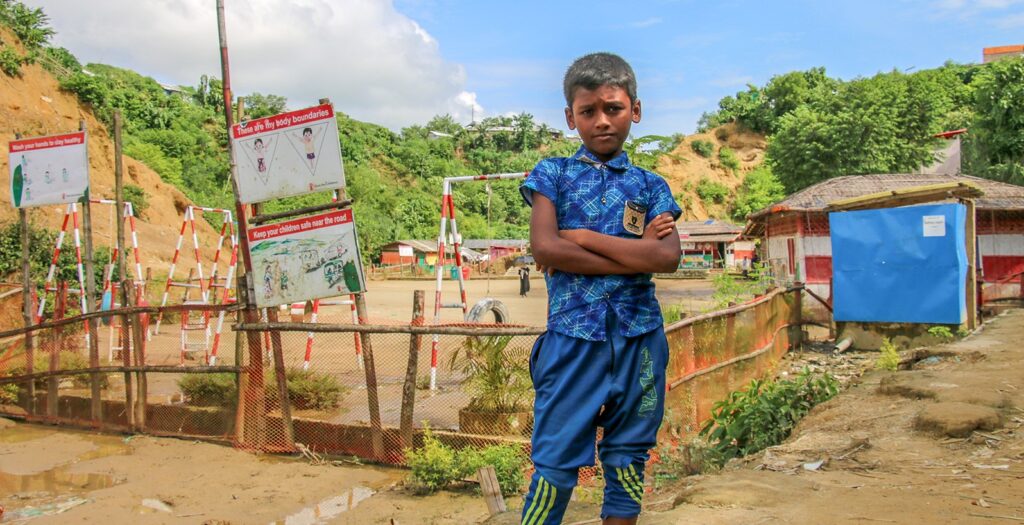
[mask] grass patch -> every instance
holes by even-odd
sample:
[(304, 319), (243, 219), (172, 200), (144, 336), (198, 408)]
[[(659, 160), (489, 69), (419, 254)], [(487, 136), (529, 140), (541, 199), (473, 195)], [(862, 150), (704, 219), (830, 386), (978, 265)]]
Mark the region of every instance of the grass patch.
[(405, 449), (406, 461), (412, 472), (409, 479), (409, 485), (416, 491), (422, 493), (431, 493), (445, 488), (452, 484), (471, 477), (475, 477), (478, 470), (485, 466), (493, 466), (503, 495), (508, 496), (520, 493), (525, 483), (526, 456), (518, 446), (507, 444), (490, 446), (482, 449), (467, 448), (460, 450), (455, 450), (438, 440), (428, 426), (424, 429), (423, 446), (418, 449)]
[(714, 150), (714, 146), (711, 142), (703, 140), (693, 140), (690, 145), (692, 150), (696, 153), (702, 157), (706, 158), (710, 158), (713, 154)]
[(178, 381), (178, 386), (185, 396), (188, 404), (196, 406), (233, 406), (237, 401), (237, 387), (234, 373), (194, 373), (184, 374)]
[[(347, 393), (347, 388), (343, 385), (333, 376), (299, 368), (291, 368), (286, 371), (289, 398), (294, 409), (330, 410), (340, 406), (342, 397)], [(273, 376), (268, 376), (265, 393), (268, 399), (278, 400), (277, 386)]]

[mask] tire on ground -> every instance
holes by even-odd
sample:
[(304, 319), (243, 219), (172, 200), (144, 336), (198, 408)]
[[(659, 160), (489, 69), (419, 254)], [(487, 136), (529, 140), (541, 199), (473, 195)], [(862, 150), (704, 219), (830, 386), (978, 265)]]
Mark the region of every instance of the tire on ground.
[(484, 298), (471, 308), (466, 317), (466, 322), (481, 322), (488, 323), (493, 321), (486, 316), (491, 312), (495, 323), (502, 324), (510, 322), (510, 315), (508, 309), (501, 301), (491, 298)]

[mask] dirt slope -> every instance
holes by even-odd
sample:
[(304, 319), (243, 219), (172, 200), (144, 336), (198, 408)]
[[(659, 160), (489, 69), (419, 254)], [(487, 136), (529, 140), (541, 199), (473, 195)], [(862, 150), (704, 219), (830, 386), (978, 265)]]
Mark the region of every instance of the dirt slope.
[[(727, 124), (702, 133), (687, 136), (671, 155), (662, 157), (659, 162), (656, 171), (667, 180), (674, 194), (683, 194), (679, 204), (683, 206), (686, 220), (704, 220), (708, 218), (727, 218), (728, 212), (725, 204), (703, 203), (696, 192), (696, 188), (703, 177), (722, 184), (734, 191), (742, 182), (745, 173), (763, 163), (767, 140), (762, 135), (752, 132), (734, 124)], [(733, 150), (740, 163), (740, 169), (734, 172), (720, 164), (718, 154), (722, 146), (726, 146)], [(714, 145), (714, 154), (709, 158), (702, 157), (693, 150), (691, 144), (697, 140), (707, 141)]]
[[(23, 66), (20, 78), (0, 74), (0, 167), (0, 225), (17, 220), (18, 213), (11, 205), (9, 184), (8, 145), (17, 132), (29, 137), (77, 131), (81, 119), (89, 132), (89, 151), (92, 194), (94, 198), (114, 198), (114, 147), (108, 131), (87, 107), (82, 106), (75, 95), (60, 90), (56, 79), (38, 64)], [(175, 246), (184, 208), (191, 202), (179, 190), (162, 182), (157, 174), (134, 159), (124, 157), (125, 183), (139, 186), (147, 192), (149, 205), (145, 217), (138, 222), (139, 241), (144, 266), (152, 266), (156, 274), (165, 273)], [(110, 206), (95, 204), (93, 214), (94, 246), (111, 245), (116, 233), (116, 223), (112, 219)], [(60, 229), (64, 206), (47, 206), (30, 209), (30, 219), (39, 225), (55, 230)], [(207, 223), (197, 221), (200, 243), (216, 244), (217, 233)], [(0, 40), (9, 43), (17, 41), (16, 36), (0, 27)], [(183, 247), (191, 247), (190, 240)]]

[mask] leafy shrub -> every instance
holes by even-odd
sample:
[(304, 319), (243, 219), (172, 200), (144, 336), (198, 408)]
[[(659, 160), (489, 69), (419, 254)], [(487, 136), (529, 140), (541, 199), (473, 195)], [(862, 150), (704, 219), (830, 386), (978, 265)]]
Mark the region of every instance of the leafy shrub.
[(970, 330), (963, 326), (962, 326), (958, 328), (956, 333), (957, 337), (962, 338), (966, 337), (971, 334)]
[[(44, 49), (44, 54), (47, 60), (42, 62), (44, 66), (50, 71), (56, 73), (69, 73), (73, 74), (79, 72), (82, 68), (81, 64), (73, 54), (65, 48), (61, 47), (48, 47)], [(65, 71), (53, 71), (57, 68), (50, 67), (52, 63), (58, 66)]]
[(883, 338), (881, 347), (880, 348), (881, 355), (876, 362), (876, 368), (884, 370), (896, 371), (898, 367), (900, 358), (896, 346), (891, 342), (889, 338)]
[(416, 449), (405, 449), (406, 461), (412, 472), (410, 485), (419, 492), (434, 492), (462, 479), (474, 477), (479, 469), (488, 465), (493, 466), (503, 495), (508, 496), (520, 493), (525, 482), (524, 470), (527, 463), (526, 455), (521, 448), (511, 444), (493, 445), (480, 450), (469, 448), (456, 451), (436, 438), (429, 427), (424, 427), (423, 447)]
[(714, 403), (711, 418), (698, 434), (707, 439), (718, 463), (722, 465), (730, 459), (747, 455), (777, 444), (787, 438), (797, 422), (816, 405), (833, 397), (838, 391), (838, 383), (831, 375), (815, 376), (805, 368), (796, 378), (788, 380), (753, 380), (745, 389), (731, 393), (728, 399)]
[(783, 199), (786, 194), (782, 184), (767, 165), (763, 165), (746, 174), (741, 185), (738, 189), (732, 212), (733, 218), (739, 221), (745, 221), (748, 215), (761, 210)]
[(406, 462), (412, 471), (410, 483), (413, 488), (420, 492), (434, 492), (443, 488), (451, 483), (464, 477), (467, 472), (467, 468), (459, 462), (455, 451), (438, 440), (433, 434), (430, 428), (426, 426), (423, 437), (423, 446), (418, 449), (405, 449)]
[(690, 144), (692, 150), (699, 155), (705, 158), (710, 158), (714, 151), (714, 146), (711, 142), (703, 140), (695, 140)]
[(723, 309), (734, 303), (739, 303), (762, 294), (774, 283), (768, 267), (766, 263), (760, 263), (752, 266), (748, 272), (746, 278), (738, 277), (727, 272), (720, 273), (713, 278), (712, 283), (714, 290), (712, 296), (715, 309)]
[(237, 402), (237, 386), (234, 373), (189, 373), (183, 375), (177, 382), (179, 388), (186, 397), (188, 404), (199, 406), (231, 406)]
[(23, 60), (14, 48), (8, 45), (2, 45), (0, 48), (0, 68), (6, 75), (11, 77), (20, 76), (21, 71), (20, 70)]
[[(293, 407), (299, 409), (328, 410), (339, 407), (343, 396), (348, 390), (333, 376), (299, 368), (290, 368), (286, 372), (289, 399)], [(272, 377), (267, 381), (265, 391), (267, 398), (276, 401), (278, 397), (276, 381)]]
[(79, 100), (96, 108), (99, 108), (105, 105), (108, 99), (108, 91), (104, 86), (102, 80), (95, 76), (91, 76), (78, 71), (68, 77), (60, 80), (59, 85), (61, 89), (76, 94)]
[(507, 349), (512, 336), (493, 336), (491, 337), (467, 337), (462, 348), (453, 353), (450, 363), (451, 370), (458, 370), (466, 375), (465, 387), (472, 397), (468, 408), (475, 411), (486, 412), (519, 412), (528, 408), (533, 390), (527, 360), (518, 358), (513, 351)]
[(732, 149), (723, 146), (719, 151), (719, 159), (722, 165), (735, 171), (739, 169), (740, 165), (739, 161)]
[(460, 463), (467, 466), (469, 476), (473, 476), (481, 468), (489, 465), (494, 467), (500, 488), (503, 495), (510, 496), (520, 493), (525, 482), (524, 470), (527, 460), (526, 456), (522, 449), (514, 445), (507, 444), (493, 445), (480, 450), (469, 448), (464, 449), (457, 454)]
[(941, 340), (946, 341), (950, 341), (954, 339), (954, 336), (952, 332), (949, 327), (943, 326), (935, 326), (928, 329), (928, 333), (933, 336)]
[(133, 209), (137, 218), (142, 218), (149, 206), (146, 192), (139, 186), (128, 184), (123, 187), (124, 199), (127, 201), (132, 203)]
[(54, 30), (49, 27), (49, 18), (40, 7), (33, 9), (18, 1), (5, 0), (0, 3), (0, 22), (9, 27), (18, 37), (26, 48), (33, 49), (38, 49), (48, 42), (50, 37), (54, 34)]
[(724, 202), (729, 193), (729, 189), (724, 185), (705, 178), (700, 181), (696, 189), (698, 196), (705, 202), (712, 202), (720, 204)]
[(19, 395), (20, 387), (16, 384), (8, 383), (6, 384), (0, 385), (0, 404), (17, 404)]

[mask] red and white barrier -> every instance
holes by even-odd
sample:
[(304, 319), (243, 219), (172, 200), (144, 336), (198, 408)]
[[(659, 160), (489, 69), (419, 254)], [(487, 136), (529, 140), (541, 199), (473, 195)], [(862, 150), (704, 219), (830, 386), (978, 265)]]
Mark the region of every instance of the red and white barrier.
[[(528, 172), (451, 177), (444, 178), (442, 196), (440, 223), (437, 250), (437, 262), (435, 268), (436, 282), (434, 308), (434, 324), (440, 324), (440, 313), (442, 308), (461, 308), (464, 316), (468, 313), (468, 306), (463, 271), (463, 260), (461, 250), (462, 239), (458, 231), (454, 201), (452, 195), (452, 184), (460, 182), (521, 179), (527, 176)], [(460, 302), (447, 304), (442, 303), (442, 292), (443, 270), (446, 260), (446, 242), (449, 222), (451, 230), (450, 243), (453, 249), (453, 254), (460, 291)], [(436, 390), (436, 376), (439, 348), (439, 333), (432, 336), (431, 357), (430, 390)]]

